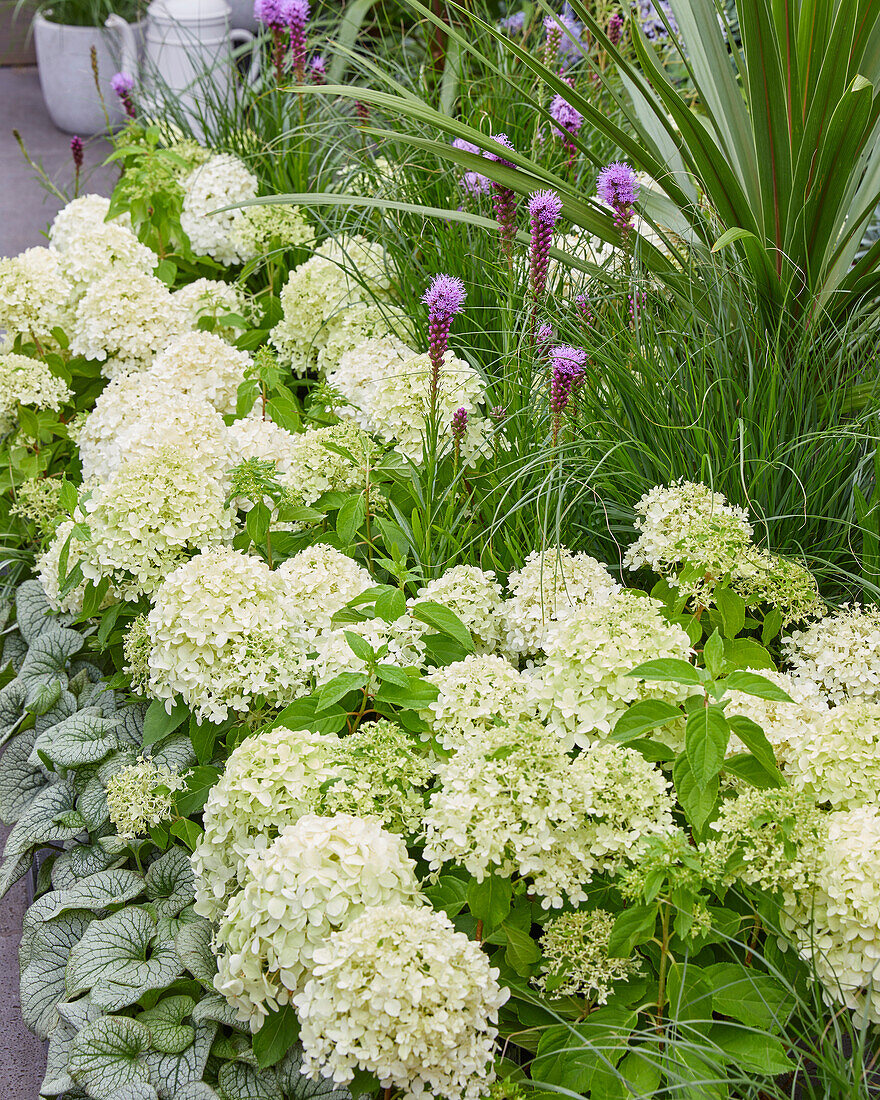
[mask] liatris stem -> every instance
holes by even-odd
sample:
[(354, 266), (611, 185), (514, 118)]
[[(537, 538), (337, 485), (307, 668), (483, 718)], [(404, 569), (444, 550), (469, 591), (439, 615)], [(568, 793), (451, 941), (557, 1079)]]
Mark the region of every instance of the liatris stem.
[(71, 138), (70, 147), (75, 170), (74, 191), (74, 196), (77, 197), (79, 193), (80, 176), (84, 161), (84, 150), (83, 143), (80, 137), (76, 135)]
[(628, 296), (630, 320), (631, 327), (635, 327), (640, 311), (647, 305), (647, 293), (644, 291), (635, 291), (634, 294)]
[(429, 338), (429, 356), (431, 364), (431, 377), (429, 391), (429, 397), (432, 414), (436, 412), (442, 369), (448, 345), (448, 337), (454, 317), (462, 311), (466, 295), (465, 287), (461, 280), (441, 273), (434, 278), (421, 299), (428, 306)]
[(130, 95), (135, 85), (134, 79), (130, 74), (123, 72), (118, 72), (111, 79), (111, 86), (113, 90), (119, 98), (128, 117), (135, 118), (135, 110)]
[(272, 26), (271, 29), (273, 47), (272, 48), (273, 65), (275, 73), (276, 85), (282, 85), (284, 78), (284, 64), (287, 46), (287, 40), (288, 36), (285, 28), (277, 26)]
[[(513, 246), (516, 236), (516, 193), (511, 189), (491, 180), (491, 190), (496, 219), (499, 225), (502, 250), (511, 269), (513, 264)], [(484, 153), (485, 158), (513, 169), (514, 164), (495, 153), (488, 151)], [(514, 152), (515, 150), (507, 135), (503, 134), (492, 135), (492, 140)]]

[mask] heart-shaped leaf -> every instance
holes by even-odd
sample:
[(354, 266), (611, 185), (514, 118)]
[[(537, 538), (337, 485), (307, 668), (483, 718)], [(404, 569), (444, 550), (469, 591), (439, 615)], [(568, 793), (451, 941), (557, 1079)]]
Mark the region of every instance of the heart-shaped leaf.
[(146, 893), (157, 916), (174, 917), (195, 899), (195, 877), (188, 854), (182, 848), (174, 846), (149, 866), (146, 876)]
[(69, 614), (55, 614), (49, 604), (41, 582), (35, 579), (28, 579), (18, 586), (15, 593), (16, 616), (18, 629), (25, 642), (30, 645), (44, 632), (73, 621), (74, 616)]
[(175, 941), (176, 950), (181, 961), (192, 976), (208, 990), (214, 991), (214, 978), (217, 972), (217, 963), (216, 956), (212, 948), (212, 924), (204, 918), (199, 918), (198, 922), (186, 925), (178, 932)]
[(138, 896), (144, 889), (144, 877), (136, 872), (122, 867), (111, 870), (103, 870), (80, 880), (65, 890), (54, 891), (47, 897), (53, 908), (47, 915), (47, 920), (71, 909), (85, 909), (96, 911), (123, 904)]
[(239, 1062), (225, 1064), (220, 1070), (218, 1078), (218, 1089), (222, 1100), (283, 1100), (283, 1095), (274, 1070), (260, 1071)]
[(351, 1096), (349, 1089), (335, 1084), (332, 1079), (322, 1078), (316, 1081), (302, 1074), (302, 1048), (297, 1044), (288, 1053), (277, 1069), (278, 1081), (287, 1100), (350, 1100)]
[(30, 865), (32, 851), (40, 845), (68, 840), (76, 836), (80, 829), (57, 824), (56, 819), (74, 808), (75, 790), (72, 784), (66, 781), (52, 784), (42, 789), (24, 810), (21, 816), (9, 835), (4, 852), (3, 864), (0, 868), (0, 896), (6, 893), (10, 886), (22, 876)]
[(12, 825), (17, 821), (27, 806), (48, 783), (43, 767), (34, 767), (30, 762), (30, 757), (37, 734), (34, 728), (15, 737), (5, 750), (0, 760), (0, 818), (6, 825)]
[(96, 1100), (115, 1100), (126, 1085), (137, 1083), (149, 1084), (149, 1074), (142, 1058), (150, 1043), (149, 1031), (145, 1026), (127, 1017), (103, 1017), (85, 1028), (72, 1043), (68, 1068), (71, 1077)]
[(166, 1054), (179, 1054), (192, 1044), (195, 1038), (194, 1028), (183, 1023), (184, 1018), (191, 1014), (196, 1002), (190, 996), (170, 996), (162, 999), (152, 1008), (141, 1013), (137, 1019), (149, 1029), (153, 1049)]
[(26, 1024), (41, 1038), (46, 1038), (57, 1017), (56, 1006), (66, 997), (65, 971), (71, 951), (86, 932), (93, 919), (93, 914), (84, 910), (74, 910), (36, 927), (27, 942), (27, 962), (21, 974), (21, 1013)]
[(218, 1026), (213, 1022), (203, 1022), (196, 1025), (194, 1042), (179, 1054), (163, 1054), (154, 1050), (148, 1053), (145, 1060), (149, 1070), (150, 1078), (158, 1093), (161, 1100), (175, 1100), (179, 1091), (184, 1087), (194, 1084), (202, 1080), (213, 1040)]
[(31, 759), (35, 766), (39, 761), (38, 753), (42, 753), (60, 767), (73, 768), (103, 760), (110, 752), (119, 748), (118, 719), (102, 717), (93, 713), (79, 711), (42, 733), (37, 739)]
[(77, 631), (62, 627), (53, 626), (53, 628), (42, 633), (30, 644), (18, 675), (18, 680), (25, 688), (30, 699), (40, 687), (58, 679), (62, 680), (65, 687), (68, 681), (67, 666), (71, 659), (83, 647), (85, 637)]

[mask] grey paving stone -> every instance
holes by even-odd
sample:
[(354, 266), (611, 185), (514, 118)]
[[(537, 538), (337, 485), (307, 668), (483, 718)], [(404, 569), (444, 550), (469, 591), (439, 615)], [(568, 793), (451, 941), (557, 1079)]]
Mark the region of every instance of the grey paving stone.
[[(28, 247), (46, 243), (43, 234), (62, 203), (43, 188), (23, 158), (12, 131), (19, 131), (33, 160), (42, 166), (60, 191), (72, 197), (73, 169), (69, 145), (70, 136), (56, 129), (45, 111), (36, 68), (32, 67), (0, 67), (0, 256), (13, 255)], [(85, 143), (84, 189), (108, 195), (118, 174), (116, 167), (101, 167), (111, 147), (103, 138), (89, 138)]]

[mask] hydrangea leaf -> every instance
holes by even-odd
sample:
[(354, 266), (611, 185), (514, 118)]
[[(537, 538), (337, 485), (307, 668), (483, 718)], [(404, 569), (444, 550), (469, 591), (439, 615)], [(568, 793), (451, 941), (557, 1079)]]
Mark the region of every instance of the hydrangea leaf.
[(150, 865), (146, 875), (146, 892), (157, 915), (171, 917), (175, 916), (195, 899), (195, 877), (188, 854), (181, 848), (176, 846), (171, 848)]
[(283, 1100), (283, 1095), (274, 1070), (260, 1071), (239, 1062), (225, 1064), (220, 1070), (218, 1078), (218, 1089), (222, 1100)]
[(0, 759), (0, 818), (6, 825), (12, 825), (17, 821), (27, 806), (48, 783), (42, 767), (35, 768), (29, 760), (37, 734), (34, 728), (17, 736), (8, 746)]
[(300, 1045), (293, 1046), (277, 1068), (278, 1081), (287, 1100), (310, 1100), (314, 1098), (321, 1100), (351, 1100), (351, 1093), (347, 1088), (337, 1085), (332, 1079), (322, 1078), (315, 1080), (301, 1074), (302, 1058), (302, 1050)]
[(195, 1038), (194, 1027), (183, 1024), (184, 1018), (191, 1014), (196, 1002), (190, 996), (170, 996), (162, 999), (152, 1008), (141, 1013), (137, 1019), (149, 1029), (153, 1049), (161, 1053), (170, 1054), (179, 1054), (192, 1044)]
[(55, 627), (43, 633), (30, 644), (18, 676), (18, 681), (22, 683), (30, 698), (43, 685), (59, 678), (63, 679), (64, 687), (67, 683), (67, 666), (70, 660), (84, 645), (84, 637), (79, 632), (63, 627)]
[(45, 1039), (57, 1016), (56, 1007), (66, 996), (65, 972), (70, 953), (79, 942), (93, 920), (93, 913), (83, 910), (70, 911), (51, 921), (44, 922), (36, 928), (28, 943), (28, 961), (21, 974), (21, 1012), (26, 1025), (41, 1038)]
[(45, 632), (58, 626), (72, 622), (75, 617), (71, 614), (56, 614), (51, 608), (40, 581), (32, 578), (21, 583), (16, 590), (15, 599), (17, 627), (25, 642), (30, 645)]
[(120, 857), (113, 853), (108, 852), (98, 844), (93, 845), (78, 845), (68, 851), (59, 854), (52, 868), (52, 885), (57, 890), (67, 889), (75, 885), (80, 879), (107, 869), (120, 862)]
[(193, 1021), (211, 1020), (241, 1032), (249, 1033), (249, 1027), (247, 1023), (239, 1020), (235, 1010), (222, 995), (212, 994), (201, 999), (197, 1004), (192, 1013)]
[(117, 1100), (124, 1086), (136, 1082), (149, 1084), (149, 1074), (142, 1057), (149, 1045), (150, 1038), (148, 1029), (137, 1021), (124, 1017), (101, 1017), (78, 1034), (71, 1047), (68, 1069), (72, 1078), (97, 1100)]
[(217, 972), (217, 960), (211, 945), (212, 935), (212, 924), (207, 920), (200, 917), (198, 922), (186, 925), (177, 934), (175, 944), (179, 958), (191, 975), (210, 991), (214, 991), (214, 978)]
[(31, 759), (34, 764), (39, 760), (37, 753), (41, 752), (59, 766), (69, 768), (102, 761), (111, 751), (119, 749), (118, 720), (83, 711), (79, 711), (38, 736)]
[(82, 879), (67, 889), (53, 892), (48, 898), (53, 905), (49, 918), (54, 917), (69, 909), (78, 909), (99, 910), (126, 903), (139, 895), (144, 889), (144, 877), (137, 872), (123, 868), (118, 868), (111, 870), (103, 870)]
[(55, 823), (55, 819), (73, 808), (75, 792), (72, 784), (67, 782), (54, 783), (40, 791), (25, 809), (10, 833), (4, 851), (3, 863), (0, 867), (0, 896), (6, 893), (10, 886), (22, 876), (30, 865), (32, 850), (39, 845), (72, 839), (80, 830), (74, 827), (65, 827)]
[(94, 921), (72, 953), (67, 968), (67, 991), (70, 996), (91, 989), (93, 1003), (108, 1011), (113, 1011), (135, 1002), (146, 990), (162, 988), (181, 975), (182, 967), (172, 944), (156, 943), (156, 925), (151, 915), (141, 907), (128, 907), (102, 920)]
[(146, 1057), (151, 1080), (156, 1088), (161, 1100), (173, 1100), (179, 1090), (202, 1079), (212, 1043), (218, 1026), (213, 1022), (203, 1022), (196, 1025), (194, 1041), (180, 1054), (164, 1054), (152, 1050)]

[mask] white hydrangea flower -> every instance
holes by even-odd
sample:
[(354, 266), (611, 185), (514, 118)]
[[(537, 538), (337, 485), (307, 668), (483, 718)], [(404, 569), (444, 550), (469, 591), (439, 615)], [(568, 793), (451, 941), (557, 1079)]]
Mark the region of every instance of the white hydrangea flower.
[(831, 813), (828, 818), (828, 837), (820, 853), (820, 865), (815, 890), (804, 892), (798, 907), (782, 915), (784, 926), (798, 945), (801, 955), (811, 963), (823, 984), (825, 999), (830, 1004), (842, 1004), (873, 1024), (880, 1024), (880, 863), (876, 857), (880, 847), (880, 811), (875, 804)]
[[(587, 746), (596, 738), (608, 735), (631, 704), (648, 697), (662, 698), (674, 704), (683, 701), (691, 690), (684, 686), (667, 683), (647, 683), (629, 675), (636, 666), (646, 661), (667, 658), (689, 661), (692, 652), (689, 638), (681, 626), (666, 621), (660, 601), (624, 589), (597, 606), (582, 604), (552, 626), (545, 644), (547, 660), (535, 675), (540, 714), (568, 745)], [(660, 731), (661, 739), (669, 740), (669, 727)]]
[(150, 249), (141, 243), (131, 229), (114, 220), (82, 231), (69, 233), (64, 250), (58, 253), (59, 269), (63, 277), (70, 283), (73, 300), (78, 300), (89, 286), (98, 279), (106, 275), (111, 275), (120, 280), (126, 279), (128, 269), (152, 273), (160, 258)]
[(174, 300), (185, 310), (187, 328), (195, 330), (203, 319), (211, 319), (216, 323), (215, 334), (227, 339), (234, 339), (240, 330), (222, 325), (221, 320), (227, 313), (247, 317), (248, 305), (245, 291), (239, 286), (219, 280), (200, 278), (173, 291)]
[(251, 257), (239, 252), (236, 228), (242, 216), (242, 209), (219, 210), (256, 197), (258, 188), (258, 181), (241, 160), (232, 154), (214, 154), (202, 165), (194, 169), (183, 181), (184, 196), (180, 222), (196, 255), (209, 256), (227, 266), (243, 262)]
[(10, 431), (17, 421), (18, 405), (24, 405), (39, 410), (59, 410), (63, 404), (71, 399), (72, 393), (64, 380), (53, 374), (44, 361), (13, 353), (0, 355), (0, 434)]
[(17, 336), (36, 342), (44, 349), (57, 349), (59, 345), (52, 332), (58, 327), (69, 334), (72, 328), (71, 287), (61, 272), (57, 253), (53, 248), (33, 247), (12, 258), (0, 258), (0, 330), (6, 329), (7, 341), (11, 342)]
[[(353, 418), (363, 428), (389, 443), (394, 443), (399, 452), (414, 461), (421, 459), (429, 409), (431, 365), (428, 353), (419, 355), (395, 338), (387, 337), (368, 341), (342, 356), (338, 367), (328, 378), (328, 383), (354, 407), (344, 406), (338, 412)], [(461, 459), (469, 461), (486, 447), (486, 420), (480, 416), (479, 406), (485, 399), (484, 384), (478, 372), (448, 350), (441, 371), (437, 410), (441, 440), (451, 441), (452, 418), (463, 407), (469, 416), (460, 447)]]
[(316, 544), (301, 551), (281, 564), (276, 572), (295, 614), (310, 631), (328, 630), (334, 614), (373, 584), (370, 574), (351, 558), (334, 548), (324, 544)]
[[(747, 513), (741, 508), (730, 505), (722, 495), (699, 483), (688, 482), (683, 479), (669, 486), (656, 486), (641, 498), (635, 507), (638, 518), (635, 525), (640, 535), (624, 555), (624, 566), (633, 570), (648, 566), (692, 598), (710, 602), (715, 583), (728, 574), (734, 573), (751, 545), (753, 530)], [(676, 572), (685, 562), (699, 570), (701, 576), (698, 580), (682, 582)]]
[(236, 465), (249, 459), (273, 460), (276, 464), (276, 472), (280, 475), (289, 475), (295, 468), (294, 453), (298, 438), (297, 434), (275, 424), (268, 416), (264, 418), (258, 401), (249, 415), (234, 421), (228, 428), (232, 464)]
[(880, 703), (880, 608), (852, 605), (827, 616), (782, 640), (782, 648), (788, 664), (797, 675), (815, 681), (836, 705), (850, 698), (859, 698)]
[(244, 381), (245, 373), (253, 364), (252, 357), (246, 352), (236, 349), (219, 336), (209, 332), (195, 331), (174, 337), (155, 358), (147, 373), (150, 378), (165, 387), (169, 399), (176, 393), (193, 395), (208, 402), (221, 414), (235, 413), (238, 387)]
[(306, 247), (314, 242), (314, 231), (301, 207), (277, 203), (244, 207), (231, 230), (232, 244), (236, 252), (246, 261), (268, 254), (272, 248)]
[(309, 260), (292, 270), (280, 295), (283, 317), (270, 334), (270, 342), (284, 359), (290, 363), (294, 373), (302, 375), (315, 368), (319, 354), (329, 338), (328, 322), (353, 305), (387, 295), (391, 284), (386, 272), (382, 247), (361, 237), (344, 237), (325, 242)]
[[(773, 670), (760, 669), (758, 673), (784, 690), (794, 702), (790, 703), (766, 700), (738, 691), (729, 691), (725, 698), (725, 714), (748, 717), (760, 726), (772, 745), (778, 761), (783, 770), (788, 770), (790, 760), (814, 728), (821, 724), (828, 712), (830, 702), (814, 681)], [(728, 747), (728, 754), (746, 751), (740, 739), (733, 734)]]
[(151, 641), (149, 690), (156, 698), (171, 699), (178, 693), (197, 714), (216, 723), (225, 719), (229, 710), (245, 713), (258, 695), (273, 705), (285, 705), (306, 688), (305, 653), (300, 621), (291, 614), (285, 581), (260, 559), (222, 545), (204, 550), (167, 575), (157, 591), (147, 620)]
[(628, 862), (637, 861), (645, 840), (672, 832), (672, 801), (664, 775), (636, 751), (611, 743), (594, 744), (571, 760), (554, 734), (536, 722), (521, 721), (514, 727), (493, 727), (459, 748), (450, 760), (438, 764), (439, 787), (432, 793), (426, 815), (427, 840), (424, 855), (434, 870), (450, 859), (462, 864), (479, 882), (491, 873), (529, 877), (545, 908), (562, 907), (565, 896), (574, 907), (588, 899), (584, 889), (597, 871), (617, 871)]
[(303, 1071), (345, 1086), (358, 1068), (376, 1075), (384, 1089), (400, 1088), (403, 1100), (425, 1100), (428, 1096), (453, 1100), (480, 1100), (493, 1080), (497, 1013), (509, 996), (509, 989), (498, 987), (498, 972), (477, 944), (458, 931), (444, 913), (393, 903), (370, 908), (314, 952), (314, 975), (294, 1001), (302, 1023)]
[(432, 601), (446, 606), (458, 616), (471, 633), (477, 653), (490, 653), (499, 647), (504, 637), (505, 622), (501, 587), (496, 580), (494, 572), (467, 565), (459, 565), (446, 570), (441, 576), (430, 581), (418, 590), (416, 601)]
[(435, 737), (446, 750), (453, 751), (472, 740), (480, 740), (485, 730), (498, 724), (511, 725), (537, 717), (537, 702), (533, 677), (529, 672), (519, 672), (504, 656), (487, 655), (469, 655), (462, 660), (432, 670), (424, 679), (438, 689), (438, 697), (422, 715), (430, 724)]
[(71, 334), (70, 348), (73, 353), (91, 359), (108, 359), (102, 370), (109, 377), (126, 370), (139, 370), (148, 367), (156, 355), (173, 337), (187, 330), (186, 312), (162, 282), (149, 274), (128, 269), (123, 274), (111, 273), (100, 278), (90, 285), (76, 307)]
[(329, 318), (321, 335), (320, 347), (317, 353), (317, 366), (319, 374), (326, 377), (338, 368), (343, 355), (369, 340), (377, 338), (394, 337), (405, 342), (410, 336), (409, 321), (405, 311), (392, 303), (371, 301), (355, 302)]
[[(65, 251), (74, 238), (101, 228), (107, 224), (110, 207), (110, 199), (96, 194), (85, 194), (73, 200), (60, 210), (53, 221), (49, 233), (49, 240), (52, 247), (59, 252)], [(123, 212), (114, 217), (109, 223), (131, 230), (131, 218), (129, 213)]]
[(126, 459), (154, 454), (163, 448), (171, 446), (194, 454), (207, 477), (220, 480), (229, 468), (232, 454), (227, 429), (221, 415), (205, 396), (197, 392), (183, 393), (173, 388), (151, 370), (117, 375), (99, 396), (93, 409), (76, 433), (84, 481), (107, 482)]
[(285, 825), (294, 824), (303, 814), (315, 812), (320, 806), (322, 785), (337, 774), (333, 765), (333, 752), (339, 739), (303, 730), (293, 731), (282, 725), (250, 735), (230, 753), (223, 773), (210, 791), (203, 812), (204, 833), (191, 857), (196, 879), (195, 912), (212, 920), (219, 917), (231, 896), (246, 884), (246, 858), (254, 851), (265, 851)]
[(575, 911), (552, 918), (544, 927), (540, 940), (543, 959), (541, 976), (532, 979), (532, 984), (546, 995), (555, 998), (577, 996), (586, 998), (593, 1004), (604, 1005), (618, 982), (625, 981), (641, 972), (641, 960), (637, 957), (614, 957), (609, 954), (608, 945), (616, 917), (604, 909)]
[(829, 803), (833, 809), (849, 809), (865, 805), (877, 805), (880, 788), (880, 703), (854, 699), (827, 711), (824, 717), (807, 728), (801, 740), (791, 746), (787, 771), (794, 787), (808, 791), (818, 803)]
[(80, 504), (92, 538), (81, 566), (85, 577), (96, 582), (106, 576), (125, 599), (155, 592), (164, 578), (192, 553), (231, 539), (234, 530), (232, 514), (225, 505), (224, 487), (219, 481), (207, 477), (193, 448), (183, 451), (170, 447), (124, 461), (107, 483), (101, 485)]
[(184, 788), (187, 783), (164, 764), (158, 764), (141, 756), (135, 764), (123, 768), (111, 776), (107, 783), (106, 799), (111, 822), (121, 838), (130, 839), (146, 835), (150, 827), (157, 825), (171, 816), (174, 804), (171, 792)]
[[(35, 564), (36, 573), (50, 606), (55, 611), (82, 614), (87, 581), (84, 579), (62, 597), (60, 592), (61, 586), (59, 573), (61, 553), (69, 538), (67, 573), (71, 571), (77, 562), (86, 557), (90, 550), (89, 545), (71, 536), (75, 525), (74, 520), (68, 519), (59, 524), (45, 550), (37, 556)], [(112, 585), (105, 598), (105, 604), (109, 604), (119, 597)]]
[[(331, 491), (344, 492), (366, 488), (373, 468), (380, 453), (380, 448), (367, 433), (348, 420), (331, 426), (311, 429), (293, 436), (289, 454), (289, 468), (279, 480), (287, 488), (292, 501), (308, 505), (318, 500), (323, 494)], [(331, 448), (340, 447), (354, 458), (354, 462)], [(373, 487), (372, 496), (374, 506), (380, 497)]]
[(575, 608), (602, 603), (620, 588), (605, 567), (592, 557), (560, 547), (530, 553), (522, 570), (511, 573), (508, 580), (510, 599), (503, 604), (506, 621), (506, 647), (514, 655), (537, 655), (543, 648), (551, 625)]
[(290, 1002), (310, 976), (315, 952), (333, 931), (347, 926), (367, 908), (392, 902), (415, 906), (419, 897), (414, 865), (401, 838), (382, 829), (378, 822), (341, 813), (328, 818), (306, 813), (293, 825), (285, 826), (266, 850), (252, 853), (246, 860), (247, 885), (229, 901), (214, 938), (219, 954), (215, 986), (253, 1031), (259, 1030), (268, 1012)]
[[(406, 614), (390, 623), (378, 618), (349, 624), (336, 628), (325, 627), (314, 643), (316, 654), (313, 661), (313, 673), (316, 686), (321, 686), (342, 673), (364, 673), (367, 665), (352, 649), (345, 635), (347, 632), (361, 637), (379, 654), (386, 651), (379, 659), (381, 663), (396, 665), (400, 667), (422, 667), (425, 651), (422, 639), (425, 629), (424, 625)], [(371, 694), (378, 690), (378, 683), (374, 682), (367, 688)]]

